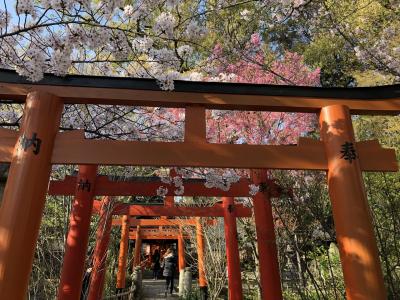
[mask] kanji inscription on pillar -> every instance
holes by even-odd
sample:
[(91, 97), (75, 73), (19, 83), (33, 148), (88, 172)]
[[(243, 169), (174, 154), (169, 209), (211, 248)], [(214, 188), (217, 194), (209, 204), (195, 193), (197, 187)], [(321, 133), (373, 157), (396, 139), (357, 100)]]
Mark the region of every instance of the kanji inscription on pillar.
[(28, 138), (24, 135), (21, 136), (20, 140), (20, 144), (22, 148), (25, 152), (32, 146), (33, 146), (33, 152), (35, 155), (39, 154), (42, 140), (37, 137), (37, 133), (33, 133), (32, 136), (32, 138)]
[(354, 143), (350, 142), (345, 142), (345, 143), (341, 145), (341, 151), (340, 151), (342, 154), (341, 158), (342, 158), (349, 161), (350, 163), (358, 157), (356, 150), (354, 146)]
[(84, 182), (81, 178), (80, 181), (78, 183), (78, 191), (80, 190), (84, 191), (85, 189), (89, 192), (90, 192), (91, 186), (91, 184), (88, 179), (85, 181)]

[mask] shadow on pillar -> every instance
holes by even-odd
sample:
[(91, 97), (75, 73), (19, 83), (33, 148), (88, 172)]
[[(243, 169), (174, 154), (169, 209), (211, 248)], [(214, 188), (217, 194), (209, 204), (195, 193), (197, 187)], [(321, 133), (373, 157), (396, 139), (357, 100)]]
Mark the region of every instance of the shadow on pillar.
[(7, 179), (8, 175), (8, 173), (10, 165), (9, 163), (0, 163), (0, 204), (1, 206), (2, 197), (3, 199), (3, 194)]

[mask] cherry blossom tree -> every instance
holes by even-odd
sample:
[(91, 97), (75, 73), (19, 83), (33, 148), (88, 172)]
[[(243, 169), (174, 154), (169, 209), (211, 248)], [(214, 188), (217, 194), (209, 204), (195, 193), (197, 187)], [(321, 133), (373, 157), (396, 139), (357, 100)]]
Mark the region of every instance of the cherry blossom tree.
[[(19, 74), (33, 81), (40, 80), (46, 71), (61, 75), (69, 73), (98, 74), (117, 76), (152, 77), (157, 79), (162, 89), (173, 89), (173, 79), (205, 80), (300, 85), (318, 85), (319, 69), (312, 71), (306, 68), (299, 55), (285, 52), (282, 58), (272, 51), (266, 51), (269, 42), (262, 41), (259, 34), (249, 34), (248, 28), (262, 31), (266, 20), (272, 23), (281, 22), (302, 8), (304, 2), (256, 1), (212, 1), (204, 3), (198, 2), (147, 0), (129, 2), (123, 7), (123, 1), (99, 1), (50, 0), (34, 2), (23, 0), (16, 2), (14, 16), (5, 8), (0, 29), (0, 50), (4, 54), (1, 63), (4, 67), (15, 68)], [(172, 141), (183, 140), (183, 110), (176, 109), (93, 105), (66, 105), (61, 124), (61, 130), (84, 129), (88, 138), (97, 138)], [(207, 115), (208, 121), (208, 138), (210, 142), (259, 144), (296, 143), (297, 137), (312, 128), (312, 118), (308, 115), (295, 115), (277, 113), (209, 111)], [(240, 178), (236, 170), (191, 170), (190, 174), (205, 175), (208, 187), (217, 186), (225, 190)], [(233, 29), (237, 31), (235, 38), (226, 41), (223, 49), (218, 43), (211, 54), (205, 50), (201, 43), (207, 38), (212, 41), (218, 40), (209, 36), (212, 28), (223, 31)], [(1, 116), (4, 126), (18, 126), (22, 108), (13, 106), (5, 108)], [(227, 27), (220, 30), (214, 26), (229, 16), (238, 21), (234, 28)], [(273, 14), (267, 14), (267, 19), (254, 23), (249, 16), (258, 10), (262, 12), (272, 10)], [(182, 187), (174, 177), (165, 180), (175, 181), (177, 194), (183, 193)], [(187, 175), (188, 170), (179, 170), (181, 177)], [(165, 189), (160, 189), (159, 194), (166, 193)]]
[[(143, 77), (150, 77), (158, 79), (163, 89), (173, 89), (173, 79), (182, 78), (191, 78), (191, 74), (183, 74), (194, 68), (193, 57), (203, 51), (202, 40), (208, 33), (207, 24), (211, 18), (223, 14), (233, 14), (242, 6), (251, 5), (263, 10), (276, 6), (278, 2), (256, 1), (205, 1), (149, 0), (127, 1), (118, 0), (106, 1), (74, 0), (42, 0), (38, 1), (18, 0), (12, 8), (4, 6), (0, 12), (0, 38), (1, 66), (16, 69), (18, 73), (33, 81), (41, 80), (44, 72), (49, 72), (59, 75), (64, 75), (68, 73), (96, 74)], [(292, 7), (291, 1), (285, 6)]]
[[(210, 111), (208, 117), (209, 129), (208, 133), (210, 141), (214, 142), (260, 144), (291, 144), (296, 143), (299, 136), (314, 129), (314, 114), (298, 114), (267, 112), (219, 111)], [(295, 53), (286, 53), (282, 58), (278, 58), (272, 63), (270, 68), (265, 68), (265, 61), (268, 54), (258, 34), (253, 34), (244, 54), (243, 59), (237, 62), (229, 63), (225, 61), (223, 51), (219, 45), (215, 47), (213, 56), (216, 63), (214, 67), (216, 76), (210, 80), (224, 80), (241, 83), (276, 84), (285, 84), (289, 81), (295, 85), (319, 86), (319, 69), (311, 70), (305, 65), (301, 56)]]
[[(398, 21), (390, 22), (398, 13), (400, 8), (396, 1), (386, 1), (384, 5), (378, 1), (343, 1), (338, 5), (325, 1), (279, 0), (265, 1), (227, 1), (223, 0), (201, 1), (160, 0), (110, 1), (71, 0), (18, 0), (10, 7), (8, 0), (0, 3), (0, 67), (15, 69), (22, 75), (34, 81), (40, 80), (46, 71), (61, 75), (72, 73), (143, 77), (150, 77), (158, 79), (163, 89), (173, 89), (173, 79), (200, 79), (198, 71), (206, 67), (204, 58), (209, 57), (211, 46), (218, 42), (224, 44), (225, 54), (234, 61), (240, 59), (252, 33), (259, 32), (275, 49), (283, 49), (279, 43), (289, 33), (304, 45), (312, 43), (321, 35), (339, 36), (351, 48), (362, 63), (398, 77), (399, 73)], [(379, 24), (379, 28), (372, 28), (371, 24)]]
[[(297, 144), (298, 137), (315, 130), (316, 122), (315, 115), (311, 114), (264, 112), (207, 110), (207, 138), (210, 143), (257, 144)], [(230, 63), (225, 60), (225, 56), (220, 45), (215, 46), (213, 54), (210, 58), (209, 76), (204, 80), (225, 81), (242, 83), (277, 84), (287, 84), (288, 80), (297, 85), (319, 86), (319, 69), (311, 70), (304, 63), (301, 56), (295, 53), (285, 53), (284, 57), (278, 58), (272, 63), (271, 68), (265, 68), (265, 60), (268, 54), (264, 44), (258, 34), (253, 34), (248, 44), (242, 60)], [(186, 177), (190, 175), (204, 176), (206, 180), (205, 187), (217, 187), (223, 190), (229, 190), (231, 184), (238, 181), (241, 176), (249, 176), (247, 170), (221, 169), (196, 169), (176, 170), (179, 176)], [(252, 195), (258, 191), (258, 186), (250, 185)], [(173, 178), (169, 178), (167, 173), (166, 182), (172, 182)]]
[[(238, 32), (233, 53), (240, 51), (241, 44), (248, 40), (248, 27), (253, 31), (262, 30), (263, 24), (249, 21), (249, 15), (257, 10), (259, 16), (266, 15), (272, 23), (278, 20), (274, 17), (269, 18), (268, 10), (285, 16), (298, 7), (298, 3), (287, 1), (284, 5), (277, 1), (193, 1), (149, 0), (130, 1), (50, 0), (18, 0), (11, 7), (7, 1), (0, 3), (0, 67), (14, 69), (21, 75), (33, 81), (41, 80), (45, 71), (58, 75), (79, 74), (118, 76), (149, 77), (157, 79), (162, 89), (173, 89), (173, 79), (203, 80), (203, 76), (207, 74), (211, 47), (207, 47), (207, 43), (212, 43), (216, 40), (213, 31), (226, 32), (232, 29)], [(61, 125), (61, 130), (84, 129), (88, 138), (100, 138), (148, 140), (178, 140), (183, 138), (183, 111), (162, 108), (122, 107), (98, 105), (66, 105)], [(11, 128), (18, 127), (22, 112), (21, 106), (6, 102), (0, 111), (0, 125)], [(218, 28), (218, 24), (225, 24), (229, 16), (238, 21), (234, 28)]]
[[(62, 121), (61, 130), (68, 130), (80, 128), (84, 129), (88, 138), (100, 138), (134, 140), (178, 141), (183, 139), (184, 111), (180, 109), (91, 105), (70, 105), (65, 108)], [(300, 55), (293, 53), (286, 53), (282, 58), (276, 54), (267, 52), (266, 45), (258, 34), (253, 34), (244, 48), (243, 59), (236, 62), (228, 62), (220, 45), (216, 45), (212, 54), (208, 59), (208, 74), (204, 73), (204, 80), (237, 82), (242, 83), (283, 84), (291, 83), (298, 85), (319, 85), (319, 69), (311, 70), (305, 66)], [(310, 114), (298, 114), (267, 112), (248, 112), (208, 110), (207, 115), (207, 137), (209, 142), (218, 143), (277, 144), (296, 144), (298, 137), (314, 129), (314, 117)], [(247, 176), (247, 172), (230, 169), (221, 170), (199, 169), (179, 169), (176, 176), (170, 177), (168, 173), (158, 172), (167, 184), (174, 183), (176, 195), (180, 195), (184, 193), (181, 177), (199, 176), (206, 178), (206, 187), (217, 187), (224, 190), (228, 190), (231, 184), (238, 181), (241, 176)], [(3, 126), (8, 124), (5, 118), (20, 118), (22, 110), (6, 110)], [(266, 58), (275, 55), (275, 60), (270, 66), (266, 67)], [(167, 187), (162, 187), (156, 192), (160, 195), (166, 194)], [(8, 123), (9, 127), (18, 125), (18, 120)], [(256, 191), (257, 187), (252, 185), (251, 190)]]

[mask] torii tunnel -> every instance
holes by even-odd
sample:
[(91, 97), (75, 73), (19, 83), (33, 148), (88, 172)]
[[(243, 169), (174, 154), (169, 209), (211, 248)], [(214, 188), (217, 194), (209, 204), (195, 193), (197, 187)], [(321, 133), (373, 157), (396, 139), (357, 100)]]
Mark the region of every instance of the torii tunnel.
[[(155, 205), (148, 206), (117, 203), (113, 204), (110, 214), (107, 208), (110, 201), (109, 196), (133, 195), (137, 196), (153, 195), (158, 187), (164, 185), (158, 177), (134, 177), (127, 181), (111, 181), (105, 176), (96, 176), (96, 166), (80, 166), (78, 176), (67, 176), (63, 181), (50, 181), (48, 195), (75, 195), (74, 209), (71, 214), (71, 224), (75, 223), (75, 227), (71, 226), (68, 235), (71, 239), (66, 245), (66, 251), (59, 289), (59, 299), (69, 299), (74, 291), (79, 291), (80, 281), (76, 276), (77, 256), (84, 262), (86, 247), (76, 240), (76, 236), (87, 235), (88, 229), (77, 224), (75, 220), (82, 219), (82, 206), (87, 208), (86, 214), (90, 217), (90, 209), (101, 215), (97, 233), (97, 241), (94, 254), (93, 273), (96, 275), (92, 277), (89, 292), (89, 299), (100, 299), (104, 286), (105, 263), (111, 226), (121, 226), (121, 237), (117, 279), (117, 292), (125, 287), (128, 239), (135, 239), (135, 250), (133, 266), (139, 266), (142, 240), (177, 240), (180, 277), (185, 266), (183, 248), (185, 236), (181, 231), (184, 226), (196, 226), (196, 235), (198, 260), (199, 288), (204, 299), (207, 295), (207, 282), (205, 274), (203, 227), (200, 217), (224, 217), (224, 222), (226, 226), (226, 247), (234, 250), (227, 253), (228, 274), (230, 274), (231, 290), (236, 291), (241, 288), (241, 280), (239, 256), (239, 251), (237, 245), (236, 217), (251, 217), (251, 210), (239, 204), (234, 204), (233, 196), (249, 196), (249, 185), (251, 181), (243, 179), (232, 185), (232, 189), (225, 191), (213, 188), (209, 189), (204, 186), (204, 180), (194, 179), (184, 179), (185, 188), (184, 196), (191, 196), (223, 197), (222, 205), (218, 203), (210, 207), (193, 207), (175, 206), (173, 196), (166, 196), (163, 206)], [(98, 201), (86, 201), (78, 192), (86, 190), (91, 193), (91, 197), (98, 195), (106, 195), (102, 203)], [(271, 180), (263, 180), (268, 189), (268, 195), (279, 196), (280, 188)], [(261, 228), (270, 227), (268, 221), (273, 226), (271, 213), (269, 219), (256, 219)], [(272, 272), (279, 282), (279, 270), (277, 262), (274, 270), (266, 268), (260, 271), (266, 274)], [(160, 215), (162, 219), (130, 219), (130, 216), (155, 217)], [(166, 219), (165, 216), (198, 217), (195, 219)], [(274, 236), (267, 242), (275, 247), (273, 253), (277, 255)], [(166, 231), (164, 226), (175, 227), (180, 227), (179, 231), (174, 229)], [(161, 229), (147, 229), (146, 226), (161, 226)], [(122, 215), (121, 219), (111, 219), (113, 215)], [(208, 220), (204, 225), (212, 225), (214, 220)], [(132, 226), (136, 226), (134, 233), (128, 229)], [(234, 293), (230, 298), (234, 299), (240, 294)], [(277, 261), (276, 255), (273, 260), (266, 258), (268, 260)], [(280, 284), (276, 284), (279, 289), (281, 295)], [(86, 204), (91, 202), (92, 208)], [(91, 179), (86, 175), (92, 174)], [(77, 287), (71, 290), (70, 286)], [(261, 248), (268, 246), (263, 244)], [(64, 262), (75, 262), (74, 264)]]
[[(2, 70), (0, 74), (0, 99), (26, 104), (19, 131), (0, 129), (0, 162), (11, 163), (0, 211), (0, 296), (5, 299), (25, 299), (48, 186), (52, 164), (69, 164), (80, 165), (80, 172), (73, 188), (69, 188), (75, 196), (69, 231), (67, 243), (64, 265), (72, 264), (76, 266), (74, 279), (81, 281), (83, 269), (82, 247), (86, 251), (90, 219), (95, 195), (104, 194), (102, 208), (112, 204), (110, 195), (100, 192), (103, 183), (96, 184), (97, 165), (226, 168), (253, 169), (253, 181), (258, 184), (265, 180), (265, 170), (272, 169), (301, 170), (322, 170), (327, 172), (327, 180), (344, 279), (347, 299), (387, 299), (382, 272), (362, 175), (363, 171), (398, 171), (398, 163), (393, 149), (383, 149), (376, 140), (356, 142), (351, 119), (351, 114), (400, 114), (400, 85), (349, 89), (341, 88), (299, 87), (244, 84), (175, 81), (175, 91), (160, 91), (155, 80), (82, 76), (67, 76), (63, 78), (47, 75), (38, 83), (28, 82), (12, 71)], [(59, 132), (59, 125), (64, 104), (94, 104), (185, 108), (185, 133), (183, 142), (153, 142), (85, 139), (82, 131)], [(207, 142), (205, 109), (316, 113), (319, 117), (320, 140), (300, 138), (297, 145), (258, 145), (216, 144)], [(136, 215), (204, 217), (211, 216), (224, 218), (226, 235), (230, 299), (243, 299), (241, 283), (235, 218), (247, 210), (234, 204), (233, 195), (215, 195), (224, 198), (223, 203), (207, 208), (158, 207), (153, 209), (118, 204), (114, 209), (100, 209), (101, 223), (110, 231), (112, 221), (109, 213)], [(254, 210), (260, 259), (261, 292), (263, 299), (282, 299), (269, 191), (263, 191), (254, 195)], [(78, 299), (81, 282), (72, 282), (63, 289), (59, 289), (58, 299)], [(99, 253), (107, 249), (107, 230), (103, 230), (95, 249)], [(92, 286), (101, 286), (105, 276), (100, 272), (91, 278)], [(101, 298), (102, 289), (91, 289), (92, 300)], [(104, 261), (94, 261), (94, 268), (101, 268)], [(83, 245), (78, 252), (73, 246), (77, 244)]]

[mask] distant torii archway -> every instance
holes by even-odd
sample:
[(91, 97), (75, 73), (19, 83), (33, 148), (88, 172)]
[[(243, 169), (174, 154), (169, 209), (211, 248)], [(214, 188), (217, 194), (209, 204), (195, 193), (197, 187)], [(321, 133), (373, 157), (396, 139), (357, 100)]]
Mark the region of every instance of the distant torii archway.
[[(227, 260), (229, 283), (229, 292), (231, 299), (237, 299), (241, 298), (241, 293), (235, 293), (242, 290), (236, 223), (236, 217), (251, 217), (251, 209), (233, 203), (233, 197), (223, 197), (223, 205), (216, 205), (209, 207), (184, 207), (152, 206), (117, 204), (110, 210), (108, 206), (110, 202), (109, 197), (105, 197), (102, 203), (98, 201), (94, 201), (94, 211), (100, 213), (100, 221), (97, 233), (97, 240), (94, 255), (93, 278), (92, 276), (91, 281), (88, 299), (93, 300), (97, 299), (101, 297), (104, 283), (106, 254), (112, 222), (112, 215), (117, 214), (125, 216), (160, 216), (160, 211), (166, 216), (170, 215), (177, 216), (224, 217), (226, 245), (227, 245)], [(179, 240), (180, 233), (176, 230), (158, 233), (159, 229), (146, 230), (140, 228), (140, 223), (139, 228), (132, 236), (129, 231), (129, 223), (126, 217), (123, 224), (121, 241), (125, 241), (123, 248), (122, 260), (118, 262), (126, 266), (126, 260), (127, 246), (126, 239), (136, 239), (134, 259), (134, 266), (140, 265), (140, 257), (141, 241), (146, 238), (155, 239), (175, 239)], [(204, 298), (206, 298), (207, 292), (207, 283), (205, 273), (204, 246), (202, 224), (198, 217), (195, 223), (196, 229), (198, 258), (199, 280), (199, 286)], [(259, 271), (273, 273), (277, 276), (279, 282), (279, 268), (275, 270), (269, 270), (265, 269)], [(144, 224), (153, 221), (159, 221), (164, 222), (173, 220), (167, 219), (162, 219), (158, 220), (147, 220)], [(185, 220), (175, 220), (176, 224), (180, 221), (185, 224)], [(144, 220), (133, 220), (139, 223)], [(70, 270), (72, 266), (65, 266)], [(273, 239), (270, 243), (276, 243)]]
[[(88, 228), (79, 226), (75, 219), (89, 219), (92, 202), (94, 212), (103, 213), (97, 234), (97, 242), (94, 255), (94, 264), (89, 295), (89, 299), (95, 299), (101, 296), (104, 283), (105, 258), (110, 231), (108, 219), (113, 215), (132, 216), (146, 216), (154, 217), (173, 216), (222, 217), (232, 225), (226, 227), (226, 234), (227, 248), (237, 247), (236, 234), (236, 224), (232, 223), (235, 217), (251, 217), (251, 210), (242, 206), (229, 204), (229, 214), (225, 214), (227, 208), (222, 204), (216, 204), (211, 207), (190, 207), (174, 206), (174, 198), (166, 195), (164, 205), (131, 205), (119, 203), (115, 204), (110, 212), (100, 208), (104, 205), (99, 201), (87, 201), (97, 193), (101, 195), (133, 195), (137, 196), (146, 195), (154, 195), (156, 189), (163, 184), (159, 178), (145, 178), (135, 177), (125, 181), (111, 181), (105, 176), (96, 176), (96, 166), (80, 166), (77, 176), (68, 176), (63, 180), (50, 182), (48, 194), (53, 195), (72, 195), (75, 187), (74, 207), (80, 210), (73, 209), (71, 215), (71, 223), (77, 226), (70, 226), (68, 237), (88, 235)], [(59, 299), (67, 299), (73, 295), (79, 294), (80, 284), (75, 265), (83, 265), (86, 251), (84, 244), (79, 243), (73, 248), (67, 239), (66, 250), (59, 288)], [(131, 219), (129, 223), (138, 225), (161, 224), (186, 224), (196, 225), (199, 260), (199, 285), (204, 296), (207, 294), (207, 284), (204, 268), (204, 253), (202, 224), (193, 220), (177, 220), (171, 219), (149, 220), (137, 220)], [(204, 187), (204, 180), (194, 179), (185, 179), (184, 181), (189, 187), (183, 195), (198, 196), (204, 194), (210, 197), (229, 195), (249, 196), (249, 185), (252, 181), (243, 179), (234, 184), (232, 191), (224, 191), (213, 188), (209, 189)], [(230, 277), (230, 291), (237, 291), (241, 289), (238, 255), (238, 250), (227, 253), (228, 266)], [(275, 252), (269, 259), (276, 259), (276, 263), (268, 263), (277, 269), (265, 268), (259, 270), (261, 274), (273, 274), (269, 277), (276, 276), (274, 289), (268, 289), (268, 294), (277, 289), (280, 291), (279, 269)], [(121, 237), (119, 267), (126, 266), (127, 239), (128, 233), (126, 226), (121, 227)], [(265, 175), (263, 181), (269, 192), (273, 196), (278, 196), (280, 189), (272, 180), (267, 180)], [(139, 265), (140, 261), (139, 251), (142, 237), (138, 235), (135, 251), (134, 265)], [(268, 220), (272, 220), (272, 211), (269, 218), (255, 218), (259, 228), (265, 228)], [(119, 272), (118, 289), (124, 285), (125, 273)], [(114, 226), (126, 223), (116, 219), (113, 219)], [(275, 243), (274, 238), (266, 243), (265, 247), (269, 247)], [(82, 207), (86, 207), (86, 217), (82, 216)], [(166, 236), (153, 234), (152, 238)], [(76, 257), (80, 257), (81, 261), (77, 261)], [(259, 261), (263, 260), (262, 253)], [(75, 264), (67, 263), (72, 260)], [(276, 252), (276, 248), (272, 249)]]
[[(0, 212), (0, 294), (6, 299), (24, 299), (27, 288), (52, 164), (75, 164), (198, 167), (328, 170), (328, 184), (348, 299), (385, 299), (386, 292), (361, 172), (366, 171), (398, 171), (397, 163), (394, 151), (381, 148), (377, 141), (356, 143), (350, 114), (398, 114), (400, 110), (399, 86), (348, 89), (274, 86), (242, 84), (176, 82), (174, 92), (159, 91), (155, 81), (142, 79), (123, 79), (83, 76), (69, 76), (62, 78), (48, 75), (39, 83), (33, 85), (10, 71), (0, 71), (0, 97), (26, 103), (20, 131), (0, 130), (0, 162), (12, 162)], [(91, 103), (95, 104), (182, 107), (186, 108), (185, 141), (181, 143), (85, 140), (82, 132), (59, 133), (60, 118), (64, 103)], [(225, 145), (208, 143), (206, 139), (205, 109), (217, 109), (310, 112), (319, 114), (321, 141), (300, 138), (298, 146)]]

